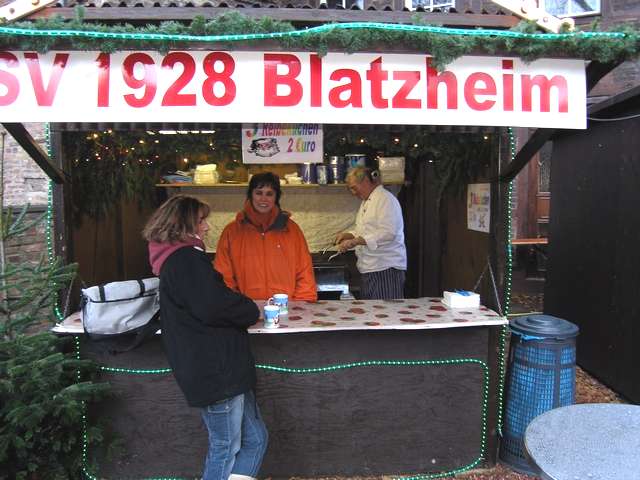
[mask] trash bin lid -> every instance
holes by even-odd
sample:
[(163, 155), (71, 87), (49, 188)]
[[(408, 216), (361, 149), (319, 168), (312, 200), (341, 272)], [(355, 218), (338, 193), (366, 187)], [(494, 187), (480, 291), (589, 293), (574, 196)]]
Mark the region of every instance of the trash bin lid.
[(563, 319), (548, 315), (528, 315), (530, 316), (517, 317), (510, 322), (510, 327), (512, 331), (518, 334), (523, 335), (537, 336), (547, 338), (570, 338), (578, 335), (579, 329), (575, 324)]

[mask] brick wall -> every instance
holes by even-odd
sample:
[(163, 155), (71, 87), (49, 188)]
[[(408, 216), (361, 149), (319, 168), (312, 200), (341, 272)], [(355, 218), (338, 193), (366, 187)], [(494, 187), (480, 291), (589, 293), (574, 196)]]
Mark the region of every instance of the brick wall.
[[(46, 212), (47, 202), (48, 178), (39, 167), (26, 153), (8, 133), (5, 137), (4, 154), (4, 208), (10, 207), (17, 214), (26, 205), (30, 205), (25, 221), (29, 222)], [(29, 229), (10, 241), (6, 247), (6, 257), (10, 263), (37, 262), (46, 252), (45, 221)], [(24, 124), (34, 138), (44, 146), (44, 124)]]
[[(47, 196), (48, 178), (40, 168), (25, 152), (8, 133), (5, 137), (4, 160), (4, 206), (21, 206), (27, 204), (35, 206), (47, 206)], [(38, 143), (45, 147), (45, 125), (41, 123), (24, 123), (26, 128)], [(0, 131), (4, 131), (1, 126)]]
[[(5, 246), (5, 254), (8, 261), (15, 264), (25, 262), (37, 262), (46, 251), (45, 221), (42, 221), (19, 235), (9, 240)], [(24, 221), (28, 224), (41, 216), (46, 212), (46, 206), (30, 207)], [(14, 217), (17, 216), (19, 209), (14, 209)]]

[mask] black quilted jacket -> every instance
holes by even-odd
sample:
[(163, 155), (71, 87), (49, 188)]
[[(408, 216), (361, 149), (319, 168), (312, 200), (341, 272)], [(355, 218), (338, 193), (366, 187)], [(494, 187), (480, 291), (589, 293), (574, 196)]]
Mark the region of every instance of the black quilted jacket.
[(220, 400), (244, 393), (255, 387), (256, 378), (254, 358), (251, 352), (247, 328), (258, 321), (259, 311), (255, 303), (247, 297), (229, 289), (204, 252), (193, 247), (183, 247), (171, 254), (160, 268), (160, 306), (163, 344), (174, 375), (190, 406), (204, 407)]

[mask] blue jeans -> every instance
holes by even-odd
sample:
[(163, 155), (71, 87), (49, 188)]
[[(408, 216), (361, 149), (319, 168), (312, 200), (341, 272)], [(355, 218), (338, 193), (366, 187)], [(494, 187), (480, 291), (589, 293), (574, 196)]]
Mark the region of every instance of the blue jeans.
[(253, 391), (217, 402), (202, 409), (202, 417), (209, 434), (209, 447), (204, 467), (203, 480), (227, 480), (231, 473), (253, 477), (257, 477), (267, 445), (268, 435), (265, 425), (260, 415)]

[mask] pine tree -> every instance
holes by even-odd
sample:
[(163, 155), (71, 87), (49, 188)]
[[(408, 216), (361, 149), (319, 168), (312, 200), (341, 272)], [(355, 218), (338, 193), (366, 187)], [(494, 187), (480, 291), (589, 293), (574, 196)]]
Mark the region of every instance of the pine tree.
[(11, 209), (4, 210), (3, 166), (4, 162), (4, 132), (2, 132), (0, 158), (0, 479), (32, 480), (81, 478), (84, 433), (88, 442), (100, 442), (102, 433), (97, 429), (85, 429), (84, 418), (87, 403), (103, 397), (108, 389), (107, 385), (81, 380), (97, 370), (90, 361), (76, 358), (71, 337), (59, 338), (48, 330), (42, 331), (42, 325), (55, 323), (54, 309), (58, 293), (70, 283), (76, 273), (77, 264), (65, 265), (57, 258), (50, 262), (44, 256), (35, 264), (23, 260), (17, 263), (8, 262), (6, 256), (7, 242), (44, 221), (44, 215), (32, 221), (26, 221), (27, 206), (16, 215)]

